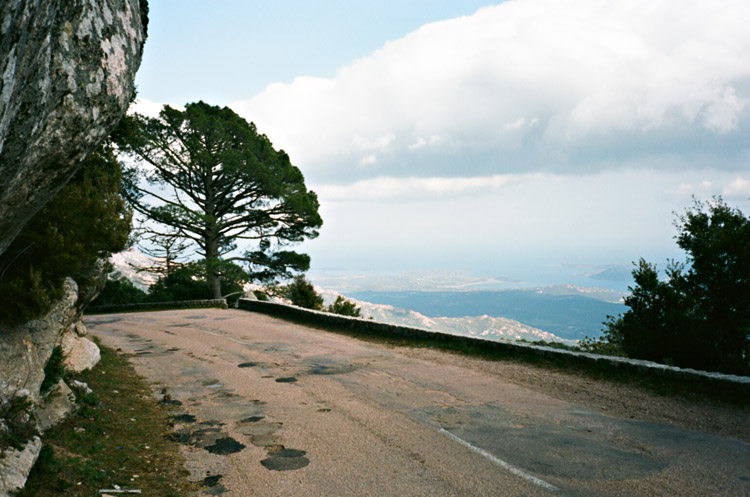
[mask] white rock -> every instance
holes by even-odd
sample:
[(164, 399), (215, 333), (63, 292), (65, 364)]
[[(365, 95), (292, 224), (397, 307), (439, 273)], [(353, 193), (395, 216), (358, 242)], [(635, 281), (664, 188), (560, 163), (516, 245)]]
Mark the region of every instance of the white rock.
[(89, 387), (87, 383), (77, 380), (73, 380), (70, 384), (71, 387), (86, 394), (94, 393), (93, 392), (93, 390)]
[(61, 344), (64, 357), (64, 365), (69, 371), (78, 372), (93, 368), (100, 361), (100, 351), (97, 345), (88, 339), (71, 332), (66, 332), (62, 338)]
[(43, 432), (62, 421), (76, 409), (75, 396), (73, 392), (62, 379), (56, 385), (52, 387), (49, 393), (43, 398), (41, 403), (35, 412), (39, 428)]
[(27, 443), (23, 450), (7, 450), (0, 459), (0, 496), (4, 497), (9, 496), (11, 491), (18, 490), (24, 486), (30, 471), (38, 456), (42, 446), (42, 442), (39, 437), (35, 437)]

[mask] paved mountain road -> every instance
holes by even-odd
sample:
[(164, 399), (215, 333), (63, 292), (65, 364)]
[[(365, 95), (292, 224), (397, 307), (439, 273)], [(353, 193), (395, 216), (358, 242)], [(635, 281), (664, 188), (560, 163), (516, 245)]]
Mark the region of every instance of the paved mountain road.
[(236, 310), (207, 309), (93, 316), (86, 317), (87, 328), (107, 345), (134, 354), (133, 365), (160, 392), (166, 389), (165, 401), (175, 404), (176, 439), (183, 443), (191, 478), (202, 482), (208, 495), (243, 496), (493, 496), (750, 495), (750, 445), (742, 441), (665, 425), (610, 416), (528, 389), (472, 366), (472, 360), (428, 360), (404, 350), (309, 328), (260, 314)]

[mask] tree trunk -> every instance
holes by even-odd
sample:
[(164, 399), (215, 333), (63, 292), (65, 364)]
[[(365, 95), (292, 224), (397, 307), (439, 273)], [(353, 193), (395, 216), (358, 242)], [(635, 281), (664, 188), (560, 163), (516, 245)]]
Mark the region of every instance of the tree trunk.
[(212, 293), (212, 299), (218, 299), (222, 298), (221, 291), (221, 277), (217, 274), (210, 270), (207, 277), (210, 289)]
[(222, 297), (221, 292), (221, 278), (218, 272), (218, 265), (219, 261), (218, 252), (218, 245), (216, 241), (210, 240), (206, 245), (206, 258), (207, 280), (213, 299), (219, 299)]

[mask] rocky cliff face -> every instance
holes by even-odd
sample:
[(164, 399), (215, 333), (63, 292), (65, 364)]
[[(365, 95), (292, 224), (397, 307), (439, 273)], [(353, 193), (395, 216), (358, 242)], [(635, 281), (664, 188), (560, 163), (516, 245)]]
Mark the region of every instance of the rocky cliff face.
[[(81, 161), (99, 145), (126, 111), (133, 91), (135, 73), (140, 63), (146, 33), (147, 3), (143, 0), (1, 0), (0, 5), (0, 253), (4, 252), (23, 226), (65, 183), (77, 170)], [(45, 366), (55, 346), (61, 343), (70, 356), (68, 367), (79, 368), (91, 367), (97, 358), (85, 352), (93, 345), (81, 336), (86, 332), (78, 322), (83, 307), (101, 290), (103, 279), (91, 278), (92, 284), (80, 289), (72, 279), (65, 281), (64, 296), (48, 315), (20, 326), (0, 328), (0, 435), (9, 433), (14, 425), (35, 426), (45, 430), (70, 408), (70, 390), (62, 383), (53, 388), (60, 398), (39, 394)], [(0, 497), (23, 485), (41, 446), (39, 437), (31, 437), (25, 447), (17, 450), (0, 448)], [(26, 419), (10, 419), (8, 406), (21, 399), (22, 404), (34, 407), (21, 413)]]
[(126, 110), (133, 91), (135, 73), (140, 63), (146, 32), (146, 0), (4, 0), (0, 4), (0, 166), (0, 254), (4, 251), (28, 219), (58, 191), (77, 169), (79, 164), (109, 133)]

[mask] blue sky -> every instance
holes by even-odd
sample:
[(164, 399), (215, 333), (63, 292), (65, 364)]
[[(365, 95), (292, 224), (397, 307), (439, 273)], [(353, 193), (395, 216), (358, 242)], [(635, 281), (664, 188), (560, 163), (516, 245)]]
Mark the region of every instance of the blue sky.
[(151, 3), (149, 34), (143, 63), (137, 78), (141, 112), (151, 112), (163, 103), (178, 105), (198, 100), (231, 107), (287, 152), (320, 197), (324, 225), (320, 237), (299, 247), (312, 255), (314, 271), (337, 270), (350, 273), (461, 269), (496, 277), (563, 283), (571, 274), (555, 268), (581, 267), (581, 273), (600, 267), (628, 264), (642, 256), (657, 262), (682, 255), (674, 245), (674, 217), (697, 199), (721, 195), (732, 205), (750, 213), (750, 3), (743, 0), (512, 0), (500, 3), (465, 1), (351, 1), (345, 2), (236, 2), (160, 1)]

